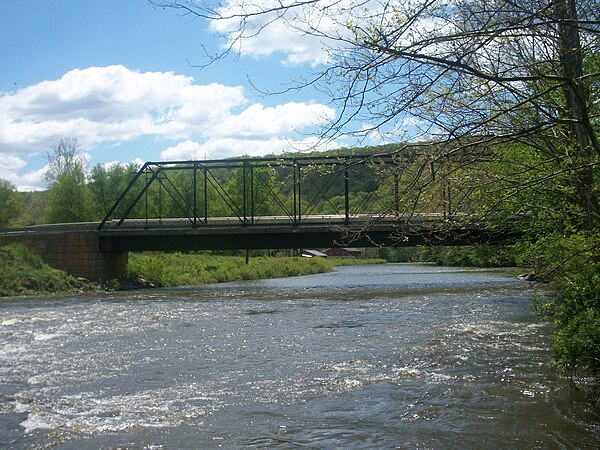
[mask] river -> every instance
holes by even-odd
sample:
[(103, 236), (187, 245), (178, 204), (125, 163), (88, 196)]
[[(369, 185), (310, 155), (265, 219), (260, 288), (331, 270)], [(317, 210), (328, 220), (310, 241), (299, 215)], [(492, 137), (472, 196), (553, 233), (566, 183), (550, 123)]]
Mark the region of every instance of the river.
[(0, 305), (0, 447), (79, 449), (116, 448), (409, 448), (600, 448), (598, 421), (589, 403), (550, 369), (549, 324), (536, 318), (528, 304), (534, 292), (528, 282), (518, 281), (509, 270), (456, 269), (424, 265), (393, 265), (341, 267), (326, 275), (215, 285), (207, 287), (122, 292), (96, 296), (1, 300)]

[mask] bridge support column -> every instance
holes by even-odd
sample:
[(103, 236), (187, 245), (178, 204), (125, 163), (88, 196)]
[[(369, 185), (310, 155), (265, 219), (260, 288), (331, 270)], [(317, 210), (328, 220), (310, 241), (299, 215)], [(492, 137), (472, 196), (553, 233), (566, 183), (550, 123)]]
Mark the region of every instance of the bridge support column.
[(0, 235), (0, 245), (6, 245), (12, 243), (20, 243), (28, 247), (32, 252), (41, 256), (44, 261), (53, 267), (64, 271), (76, 277), (81, 277), (95, 281), (119, 278), (123, 277), (128, 258), (128, 252), (102, 253), (99, 249), (99, 241), (97, 231), (85, 231), (83, 232), (58, 232), (36, 233), (22, 233), (10, 235)]

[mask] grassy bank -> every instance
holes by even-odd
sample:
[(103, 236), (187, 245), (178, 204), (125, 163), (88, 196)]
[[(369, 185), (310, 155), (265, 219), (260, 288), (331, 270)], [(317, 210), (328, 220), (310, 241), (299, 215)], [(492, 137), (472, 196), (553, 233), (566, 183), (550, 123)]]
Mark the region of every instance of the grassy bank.
[[(343, 265), (384, 263), (384, 260), (366, 259), (337, 259), (289, 257), (252, 257), (247, 265), (243, 256), (219, 256), (206, 253), (198, 254), (166, 253), (131, 253), (129, 257), (128, 277), (135, 279), (143, 279), (145, 283), (159, 287), (174, 286), (199, 285), (232, 281), (287, 277), (328, 272), (336, 265)], [(44, 263), (40, 257), (30, 252), (26, 246), (14, 244), (0, 248), (0, 297), (8, 296), (64, 293), (93, 292), (102, 290), (97, 284), (77, 279)], [(133, 282), (134, 286), (143, 286)]]
[(471, 245), (469, 246), (459, 246), (453, 247), (433, 246), (386, 248), (382, 248), (377, 250), (379, 256), (389, 262), (423, 262), (434, 263), (438, 265), (451, 266), (478, 267), (513, 267), (519, 265), (518, 257), (520, 250), (517, 245)]
[(219, 256), (206, 253), (196, 254), (168, 253), (131, 253), (129, 257), (128, 276), (132, 278), (141, 278), (157, 286), (175, 286), (198, 285), (233, 281), (288, 277), (328, 272), (336, 265), (343, 265), (377, 263), (384, 263), (384, 260), (311, 258), (295, 257), (252, 257), (246, 265), (244, 256)]
[(30, 295), (37, 294), (71, 293), (100, 290), (97, 286), (84, 281), (80, 281), (62, 271), (53, 268), (44, 263), (40, 257), (30, 252), (27, 247), (19, 244), (13, 244), (0, 248), (0, 296)]

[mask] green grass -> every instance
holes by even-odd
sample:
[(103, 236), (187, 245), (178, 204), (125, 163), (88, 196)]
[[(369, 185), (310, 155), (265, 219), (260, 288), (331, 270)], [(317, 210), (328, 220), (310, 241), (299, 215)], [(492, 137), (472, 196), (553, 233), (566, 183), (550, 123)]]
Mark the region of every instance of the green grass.
[(267, 257), (263, 256), (250, 258), (249, 263), (245, 265), (245, 258), (241, 256), (222, 256), (207, 254), (156, 253), (129, 253), (128, 276), (135, 278), (141, 278), (157, 286), (179, 286), (200, 285), (233, 281), (288, 277), (328, 272), (336, 265), (343, 265), (377, 263), (383, 263), (383, 260), (343, 259), (288, 257)]
[(80, 281), (62, 271), (53, 268), (44, 263), (40, 257), (30, 252), (28, 248), (20, 244), (12, 244), (0, 248), (0, 296), (29, 295), (35, 294), (72, 293), (93, 290), (97, 290), (98, 288), (85, 282)]
[[(200, 285), (233, 281), (286, 277), (328, 272), (336, 265), (384, 263), (384, 260), (306, 258), (298, 257), (252, 257), (247, 265), (243, 256), (220, 256), (207, 254), (157, 253), (131, 253), (129, 257), (128, 276), (134, 278), (140, 278), (157, 286), (179, 286)], [(19, 244), (13, 244), (0, 248), (0, 297), (5, 296), (84, 292), (101, 290), (96, 284), (80, 281), (62, 271), (55, 269), (44, 263), (40, 257), (30, 252), (27, 247)]]

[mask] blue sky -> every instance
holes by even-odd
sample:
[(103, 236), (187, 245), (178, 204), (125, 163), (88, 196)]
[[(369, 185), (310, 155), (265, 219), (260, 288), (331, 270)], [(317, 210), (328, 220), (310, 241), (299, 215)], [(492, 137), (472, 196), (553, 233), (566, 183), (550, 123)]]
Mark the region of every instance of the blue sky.
[(246, 154), (259, 155), (309, 146), (316, 141), (309, 135), (336, 116), (335, 108), (315, 91), (309, 90), (278, 96), (263, 96), (252, 88), (249, 79), (257, 86), (274, 89), (316, 68), (324, 61), (320, 42), (293, 35), (277, 27), (248, 44), (242, 52), (202, 70), (193, 66), (205, 63), (202, 46), (216, 52), (223, 44), (206, 21), (179, 16), (174, 10), (155, 9), (144, 0), (1, 0), (0, 5), (0, 175), (23, 191), (44, 189), (45, 154), (64, 137), (77, 137), (89, 165), (136, 161), (219, 158)]

